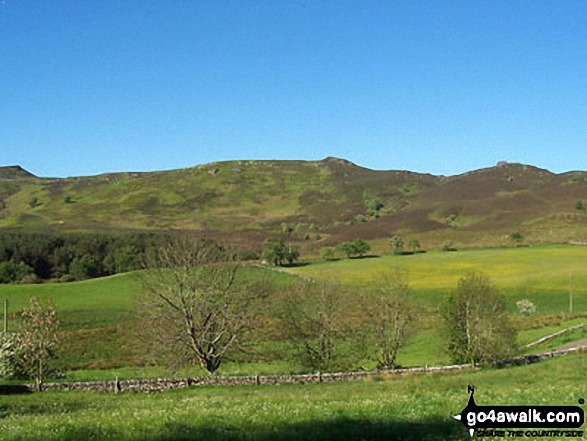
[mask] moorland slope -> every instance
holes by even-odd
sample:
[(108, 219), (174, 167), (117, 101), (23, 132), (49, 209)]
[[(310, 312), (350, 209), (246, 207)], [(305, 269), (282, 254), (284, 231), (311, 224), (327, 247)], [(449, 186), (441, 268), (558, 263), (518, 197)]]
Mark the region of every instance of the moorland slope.
[(387, 238), (395, 234), (416, 235), (432, 246), (447, 238), (464, 244), (495, 245), (504, 242), (512, 231), (521, 231), (528, 243), (583, 240), (587, 232), (587, 213), (581, 202), (587, 198), (587, 172), (555, 174), (529, 165), (506, 163), (450, 177), (393, 170), (381, 171), (366, 169), (343, 159), (327, 158), (320, 161), (232, 161), (207, 164), (185, 169), (143, 173), (120, 173), (58, 179), (37, 177), (18, 167), (0, 167), (0, 229), (22, 228), (39, 230), (130, 231), (187, 230), (210, 236), (220, 235), (257, 243), (270, 234), (280, 234), (284, 223), (296, 227), (292, 237), (301, 241), (328, 243), (359, 237), (370, 240)]

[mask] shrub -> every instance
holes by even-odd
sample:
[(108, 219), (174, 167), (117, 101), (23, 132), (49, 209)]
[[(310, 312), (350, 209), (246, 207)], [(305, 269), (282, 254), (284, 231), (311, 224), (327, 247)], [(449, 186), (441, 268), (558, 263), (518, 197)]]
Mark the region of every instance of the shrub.
[(521, 315), (528, 316), (532, 315), (536, 313), (536, 307), (532, 302), (527, 299), (524, 299), (517, 302), (516, 305)]

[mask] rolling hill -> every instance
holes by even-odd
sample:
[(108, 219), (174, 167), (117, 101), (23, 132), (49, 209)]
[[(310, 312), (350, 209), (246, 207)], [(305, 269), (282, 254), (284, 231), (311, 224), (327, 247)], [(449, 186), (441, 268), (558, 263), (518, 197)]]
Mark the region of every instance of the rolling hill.
[(320, 161), (232, 161), (207, 164), (185, 169), (144, 173), (121, 173), (59, 179), (36, 177), (17, 166), (0, 168), (0, 229), (27, 229), (45, 231), (130, 231), (187, 230), (210, 236), (220, 236), (257, 243), (269, 234), (280, 234), (284, 223), (295, 227), (291, 237), (309, 247), (359, 237), (383, 244), (385, 239), (395, 234), (418, 237), (424, 247), (437, 246), (448, 238), (459, 245), (504, 245), (512, 231), (520, 231), (529, 243), (545, 243), (584, 239), (587, 234), (587, 212), (578, 202), (587, 199), (587, 172), (555, 174), (529, 165), (506, 163), (450, 177), (401, 171), (377, 171), (363, 168), (343, 159), (327, 158)]

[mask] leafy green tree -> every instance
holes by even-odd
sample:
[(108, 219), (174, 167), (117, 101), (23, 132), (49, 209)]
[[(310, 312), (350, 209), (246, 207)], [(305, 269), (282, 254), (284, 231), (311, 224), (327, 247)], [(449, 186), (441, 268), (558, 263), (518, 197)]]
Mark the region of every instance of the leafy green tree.
[(408, 243), (408, 247), (414, 252), (421, 248), (421, 246), (419, 240), (412, 238)]
[(336, 250), (335, 248), (329, 246), (325, 246), (320, 249), (320, 254), (322, 259), (326, 260), (330, 260), (335, 258)]
[(451, 292), (442, 309), (442, 313), (448, 333), (448, 342), (447, 349), (453, 361), (457, 363), (471, 363), (494, 362), (514, 354), (517, 348), (516, 339), (516, 331), (507, 314), (506, 309), (505, 298), (486, 277), (481, 274), (472, 272), (459, 280), (457, 288)]
[(367, 242), (362, 239), (356, 239), (351, 242), (343, 242), (339, 243), (336, 247), (336, 251), (344, 254), (348, 257), (358, 256), (361, 257), (366, 253), (371, 250), (370, 246)]
[(274, 265), (279, 266), (284, 265), (287, 261), (290, 265), (299, 258), (299, 250), (290, 244), (283, 243), (283, 240), (276, 238), (268, 238), (263, 243), (263, 250), (261, 256), (264, 260)]
[(81, 258), (77, 258), (72, 261), (69, 272), (76, 280), (83, 280), (91, 278), (96, 276), (97, 272), (97, 267), (96, 262), (93, 256), (88, 254), (84, 254)]
[(353, 241), (352, 244), (354, 254), (360, 257), (363, 257), (366, 253), (370, 251), (371, 249), (370, 245), (364, 240), (358, 238)]
[(34, 269), (22, 262), (22, 261), (17, 264), (13, 260), (6, 262), (0, 262), (0, 283), (17, 283), (25, 281), (32, 278), (30, 276), (34, 277)]
[(582, 200), (577, 200), (575, 204), (575, 209), (579, 210), (583, 210), (584, 208), (584, 204)]
[(15, 358), (23, 374), (30, 378), (34, 378), (36, 383), (36, 387), (39, 392), (42, 388), (42, 384), (47, 373), (50, 367), (50, 362), (55, 356), (55, 349), (58, 342), (58, 337), (59, 321), (57, 318), (55, 309), (50, 300), (46, 308), (40, 304), (37, 298), (33, 296), (30, 300), (30, 306), (23, 309), (18, 334), (18, 345)]
[(354, 248), (352, 243), (350, 242), (340, 242), (340, 243), (336, 245), (336, 251), (346, 255), (349, 258), (354, 255)]
[(394, 254), (401, 254), (403, 253), (404, 241), (403, 237), (399, 236), (395, 236), (390, 239), (389, 240), (389, 244)]

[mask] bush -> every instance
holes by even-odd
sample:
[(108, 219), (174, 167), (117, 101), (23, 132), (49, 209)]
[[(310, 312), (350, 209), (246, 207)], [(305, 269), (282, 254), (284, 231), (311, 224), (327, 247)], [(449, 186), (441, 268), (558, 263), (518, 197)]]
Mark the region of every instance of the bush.
[(515, 242), (520, 242), (524, 240), (524, 238), (523, 234), (517, 231), (516, 232), (512, 232), (509, 236), (510, 239)]
[(75, 277), (69, 274), (65, 274), (59, 278), (59, 282), (62, 283), (66, 283), (73, 282), (76, 280)]
[(532, 302), (527, 299), (519, 300), (516, 304), (521, 315), (528, 316), (532, 315), (536, 313), (536, 307)]
[(19, 283), (31, 277), (34, 277), (34, 270), (23, 262), (19, 262), (17, 265), (13, 260), (6, 262), (0, 262), (0, 283)]
[(326, 260), (330, 260), (335, 258), (335, 254), (336, 252), (335, 248), (329, 246), (325, 246), (320, 249), (320, 255), (322, 259)]

